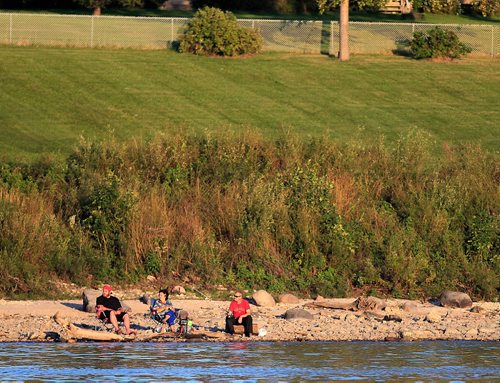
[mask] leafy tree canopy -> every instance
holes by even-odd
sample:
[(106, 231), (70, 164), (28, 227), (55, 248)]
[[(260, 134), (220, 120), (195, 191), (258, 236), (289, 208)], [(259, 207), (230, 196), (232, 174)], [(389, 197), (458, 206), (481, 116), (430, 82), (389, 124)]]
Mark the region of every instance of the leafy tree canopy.
[[(378, 10), (386, 4), (387, 0), (350, 0), (350, 5), (353, 9), (362, 10)], [(318, 8), (321, 14), (336, 8), (340, 6), (341, 0), (316, 0)]]

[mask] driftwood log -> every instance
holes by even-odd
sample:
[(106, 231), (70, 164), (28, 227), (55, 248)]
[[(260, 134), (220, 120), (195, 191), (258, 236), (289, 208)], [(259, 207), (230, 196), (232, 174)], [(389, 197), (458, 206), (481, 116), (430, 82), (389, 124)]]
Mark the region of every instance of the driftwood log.
[(88, 329), (83, 329), (76, 326), (67, 320), (61, 317), (59, 311), (53, 316), (53, 320), (61, 326), (63, 327), (65, 333), (62, 338), (69, 341), (74, 340), (85, 340), (108, 341), (120, 341), (131, 340), (136, 337), (132, 335), (122, 335), (109, 332), (96, 331)]
[(303, 306), (306, 307), (310, 307), (334, 309), (351, 310), (355, 309), (355, 300), (351, 302), (345, 302), (345, 300), (339, 300), (331, 299), (333, 300), (314, 302), (308, 303)]
[[(162, 333), (148, 333), (137, 335), (123, 335), (110, 332), (96, 331), (88, 329), (83, 329), (76, 326), (61, 316), (59, 312), (57, 312), (52, 319), (64, 328), (64, 334), (61, 335), (61, 339), (70, 342), (74, 342), (78, 340), (111, 341), (146, 341), (156, 339), (204, 339), (202, 338), (219, 339), (224, 338), (227, 334), (221, 332), (217, 332), (198, 330), (188, 334), (180, 334), (172, 332)], [(43, 330), (33, 335), (33, 339), (40, 339), (46, 335)]]
[(305, 307), (312, 307), (334, 309), (338, 309), (356, 311), (377, 311), (382, 310), (386, 307), (386, 303), (382, 300), (374, 297), (360, 297), (355, 300), (351, 302), (345, 302), (345, 300), (336, 300), (334, 299), (326, 301), (314, 302), (309, 303), (303, 306)]

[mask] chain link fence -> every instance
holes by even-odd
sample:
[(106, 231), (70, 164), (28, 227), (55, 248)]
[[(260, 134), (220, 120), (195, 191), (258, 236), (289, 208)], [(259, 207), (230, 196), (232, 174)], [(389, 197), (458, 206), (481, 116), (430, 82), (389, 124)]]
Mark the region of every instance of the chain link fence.
[[(179, 37), (188, 20), (187, 18), (134, 17), (61, 15), (11, 13), (0, 13), (0, 43), (15, 45), (41, 45), (91, 47), (130, 47), (146, 49), (161, 49), (172, 45)], [(407, 43), (415, 31), (424, 31), (437, 26), (454, 31), (462, 41), (471, 47), (474, 55), (500, 56), (500, 26), (479, 24), (469, 25), (351, 22), (350, 27), (350, 49), (352, 54), (380, 54), (405, 53), (408, 49)], [(338, 22), (322, 21), (260, 20), (243, 19), (238, 22), (243, 26), (256, 29), (262, 34), (264, 42), (263, 50), (295, 53), (326, 54), (336, 55), (338, 51), (339, 27)]]

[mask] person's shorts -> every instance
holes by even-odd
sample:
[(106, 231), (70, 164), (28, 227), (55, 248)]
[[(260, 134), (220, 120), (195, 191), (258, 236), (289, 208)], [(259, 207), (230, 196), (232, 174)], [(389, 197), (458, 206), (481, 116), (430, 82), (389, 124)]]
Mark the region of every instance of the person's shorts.
[[(174, 325), (176, 317), (175, 312), (172, 310), (170, 310), (164, 313), (154, 315), (154, 319), (158, 321), (159, 322), (167, 323), (170, 326)], [(166, 318), (166, 322), (165, 320)]]
[[(107, 310), (102, 312), (101, 312), (99, 317), (101, 320), (105, 320), (105, 319), (109, 320), (111, 311)], [(116, 315), (116, 317), (119, 322), (123, 322), (123, 318), (126, 313), (124, 312), (119, 313), (121, 314)]]

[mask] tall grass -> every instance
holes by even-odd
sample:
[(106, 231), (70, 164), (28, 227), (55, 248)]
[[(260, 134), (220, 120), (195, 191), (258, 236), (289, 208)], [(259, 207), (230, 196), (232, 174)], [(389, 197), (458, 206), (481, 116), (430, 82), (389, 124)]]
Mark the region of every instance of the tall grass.
[(428, 136), (417, 130), (392, 143), (362, 141), (340, 145), (326, 138), (304, 139), (286, 135), (271, 141), (251, 132), (231, 136), (199, 135), (158, 136), (148, 141), (115, 142), (81, 142), (65, 160), (44, 158), (27, 165), (3, 163), (0, 170), (0, 255), (2, 264), (0, 288), (6, 296), (29, 294), (47, 295), (47, 280), (53, 277), (87, 284), (105, 280), (134, 282), (151, 273), (167, 281), (187, 280), (208, 287), (221, 283), (239, 287), (265, 288), (275, 292), (293, 290), (303, 294), (341, 296), (355, 292), (380, 293), (403, 297), (421, 297), (435, 295), (445, 288), (464, 290), (477, 297), (498, 298), (500, 268), (498, 231), (499, 181), (498, 156), (474, 146), (445, 146), (438, 150)]

